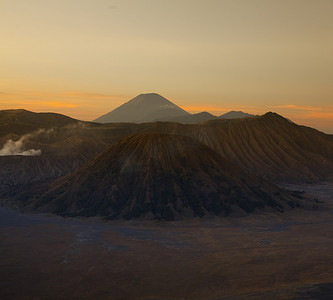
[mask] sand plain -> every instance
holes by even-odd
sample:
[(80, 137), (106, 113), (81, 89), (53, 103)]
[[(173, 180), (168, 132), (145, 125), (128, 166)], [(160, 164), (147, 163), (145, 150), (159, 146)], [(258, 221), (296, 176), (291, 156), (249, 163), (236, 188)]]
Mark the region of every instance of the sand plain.
[(169, 222), (111, 221), (103, 222), (97, 219), (75, 219), (46, 215), (22, 214), (6, 208), (0, 208), (0, 299), (176, 299), (332, 299), (333, 291), (333, 184), (324, 184), (315, 186), (287, 186), (290, 188), (305, 191), (313, 197), (314, 208), (305, 210), (297, 209), (282, 213), (253, 214), (247, 217)]

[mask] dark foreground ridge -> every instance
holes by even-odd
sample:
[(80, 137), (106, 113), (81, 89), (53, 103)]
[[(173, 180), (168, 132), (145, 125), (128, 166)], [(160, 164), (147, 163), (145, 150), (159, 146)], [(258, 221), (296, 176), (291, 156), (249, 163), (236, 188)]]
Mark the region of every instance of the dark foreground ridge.
[(124, 138), (102, 154), (77, 171), (54, 181), (28, 190), (16, 195), (15, 199), (23, 203), (23, 209), (54, 213), (73, 216), (77, 215), (90, 216), (101, 215), (111, 219), (120, 218), (129, 219), (133, 218), (160, 219), (168, 220), (215, 215), (225, 216), (231, 213), (238, 213), (251, 212), (257, 209), (272, 209), (281, 210), (285, 207), (298, 205), (296, 200), (291, 195), (266, 181), (255, 176), (249, 175), (234, 165), (225, 160), (222, 156), (202, 143), (189, 137), (163, 134), (136, 134)]

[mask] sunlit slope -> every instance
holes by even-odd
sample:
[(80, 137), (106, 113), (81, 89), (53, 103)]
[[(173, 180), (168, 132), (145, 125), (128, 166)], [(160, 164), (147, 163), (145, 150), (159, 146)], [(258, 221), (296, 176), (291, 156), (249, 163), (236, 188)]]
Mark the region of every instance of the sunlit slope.
[(80, 215), (87, 216), (102, 215), (111, 218), (153, 218), (170, 220), (197, 216), (201, 217), (208, 214), (225, 216), (236, 211), (250, 212), (257, 209), (273, 208), (279, 210), (294, 204), (294, 198), (286, 192), (262, 179), (247, 174), (226, 160), (213, 150), (201, 143), (191, 138), (182, 136), (158, 134), (138, 134), (126, 137), (117, 143), (108, 150), (77, 171), (67, 176), (24, 192), (15, 197), (24, 204), (25, 209), (30, 209), (68, 215)]
[(95, 121), (100, 123), (123, 122), (128, 122), (139, 123), (150, 122), (160, 120), (170, 121), (177, 117), (182, 117), (191, 116), (190, 114), (181, 108), (165, 98), (155, 93), (150, 93), (146, 94), (141, 94), (139, 95), (110, 112), (99, 117)]
[(297, 181), (310, 182), (321, 180), (333, 180), (333, 136), (325, 134), (311, 128), (297, 125), (277, 114), (273, 113), (267, 113), (262, 116), (230, 120), (216, 120), (194, 125), (188, 125), (161, 123), (155, 123), (152, 128), (146, 129), (155, 132), (170, 133), (190, 136), (204, 143), (235, 164), (257, 175), (277, 181), (288, 181), (293, 182)]

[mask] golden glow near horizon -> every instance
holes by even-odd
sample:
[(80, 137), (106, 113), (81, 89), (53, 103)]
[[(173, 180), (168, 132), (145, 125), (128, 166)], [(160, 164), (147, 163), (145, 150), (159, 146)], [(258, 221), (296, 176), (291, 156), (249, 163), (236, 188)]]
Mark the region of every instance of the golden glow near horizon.
[(218, 116), (230, 110), (240, 110), (250, 113), (261, 114), (267, 111), (275, 111), (300, 124), (311, 126), (333, 134), (333, 17), (333, 1), (329, 0), (199, 0), (68, 0), (64, 1), (28, 0), (0, 0), (0, 109), (23, 108), (35, 111), (52, 111), (65, 114), (79, 119), (90, 120), (110, 111), (140, 93), (153, 92), (159, 93), (190, 112), (208, 111)]

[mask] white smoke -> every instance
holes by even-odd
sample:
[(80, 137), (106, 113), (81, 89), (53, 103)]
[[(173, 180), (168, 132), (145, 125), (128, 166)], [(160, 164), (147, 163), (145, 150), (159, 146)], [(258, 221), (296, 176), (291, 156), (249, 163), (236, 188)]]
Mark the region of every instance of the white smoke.
[[(5, 143), (2, 149), (0, 149), (0, 156), (12, 156), (16, 155), (27, 156), (41, 156), (41, 149), (35, 149), (23, 150), (24, 143), (29, 140), (38, 137), (44, 137), (49, 136), (56, 133), (56, 128), (51, 128), (49, 129), (39, 129), (23, 136), (17, 141), (10, 139)], [(74, 130), (83, 130), (88, 126), (82, 122), (77, 122), (79, 123), (67, 125), (63, 127), (71, 132)]]
[(37, 156), (41, 155), (41, 150), (39, 149), (34, 149), (24, 150), (22, 149), (25, 141), (27, 141), (33, 135), (39, 134), (44, 130), (42, 129), (30, 134), (28, 134), (21, 137), (18, 141), (14, 141), (10, 139), (5, 143), (3, 147), (0, 151), (0, 156), (12, 156), (16, 155), (27, 156)]

